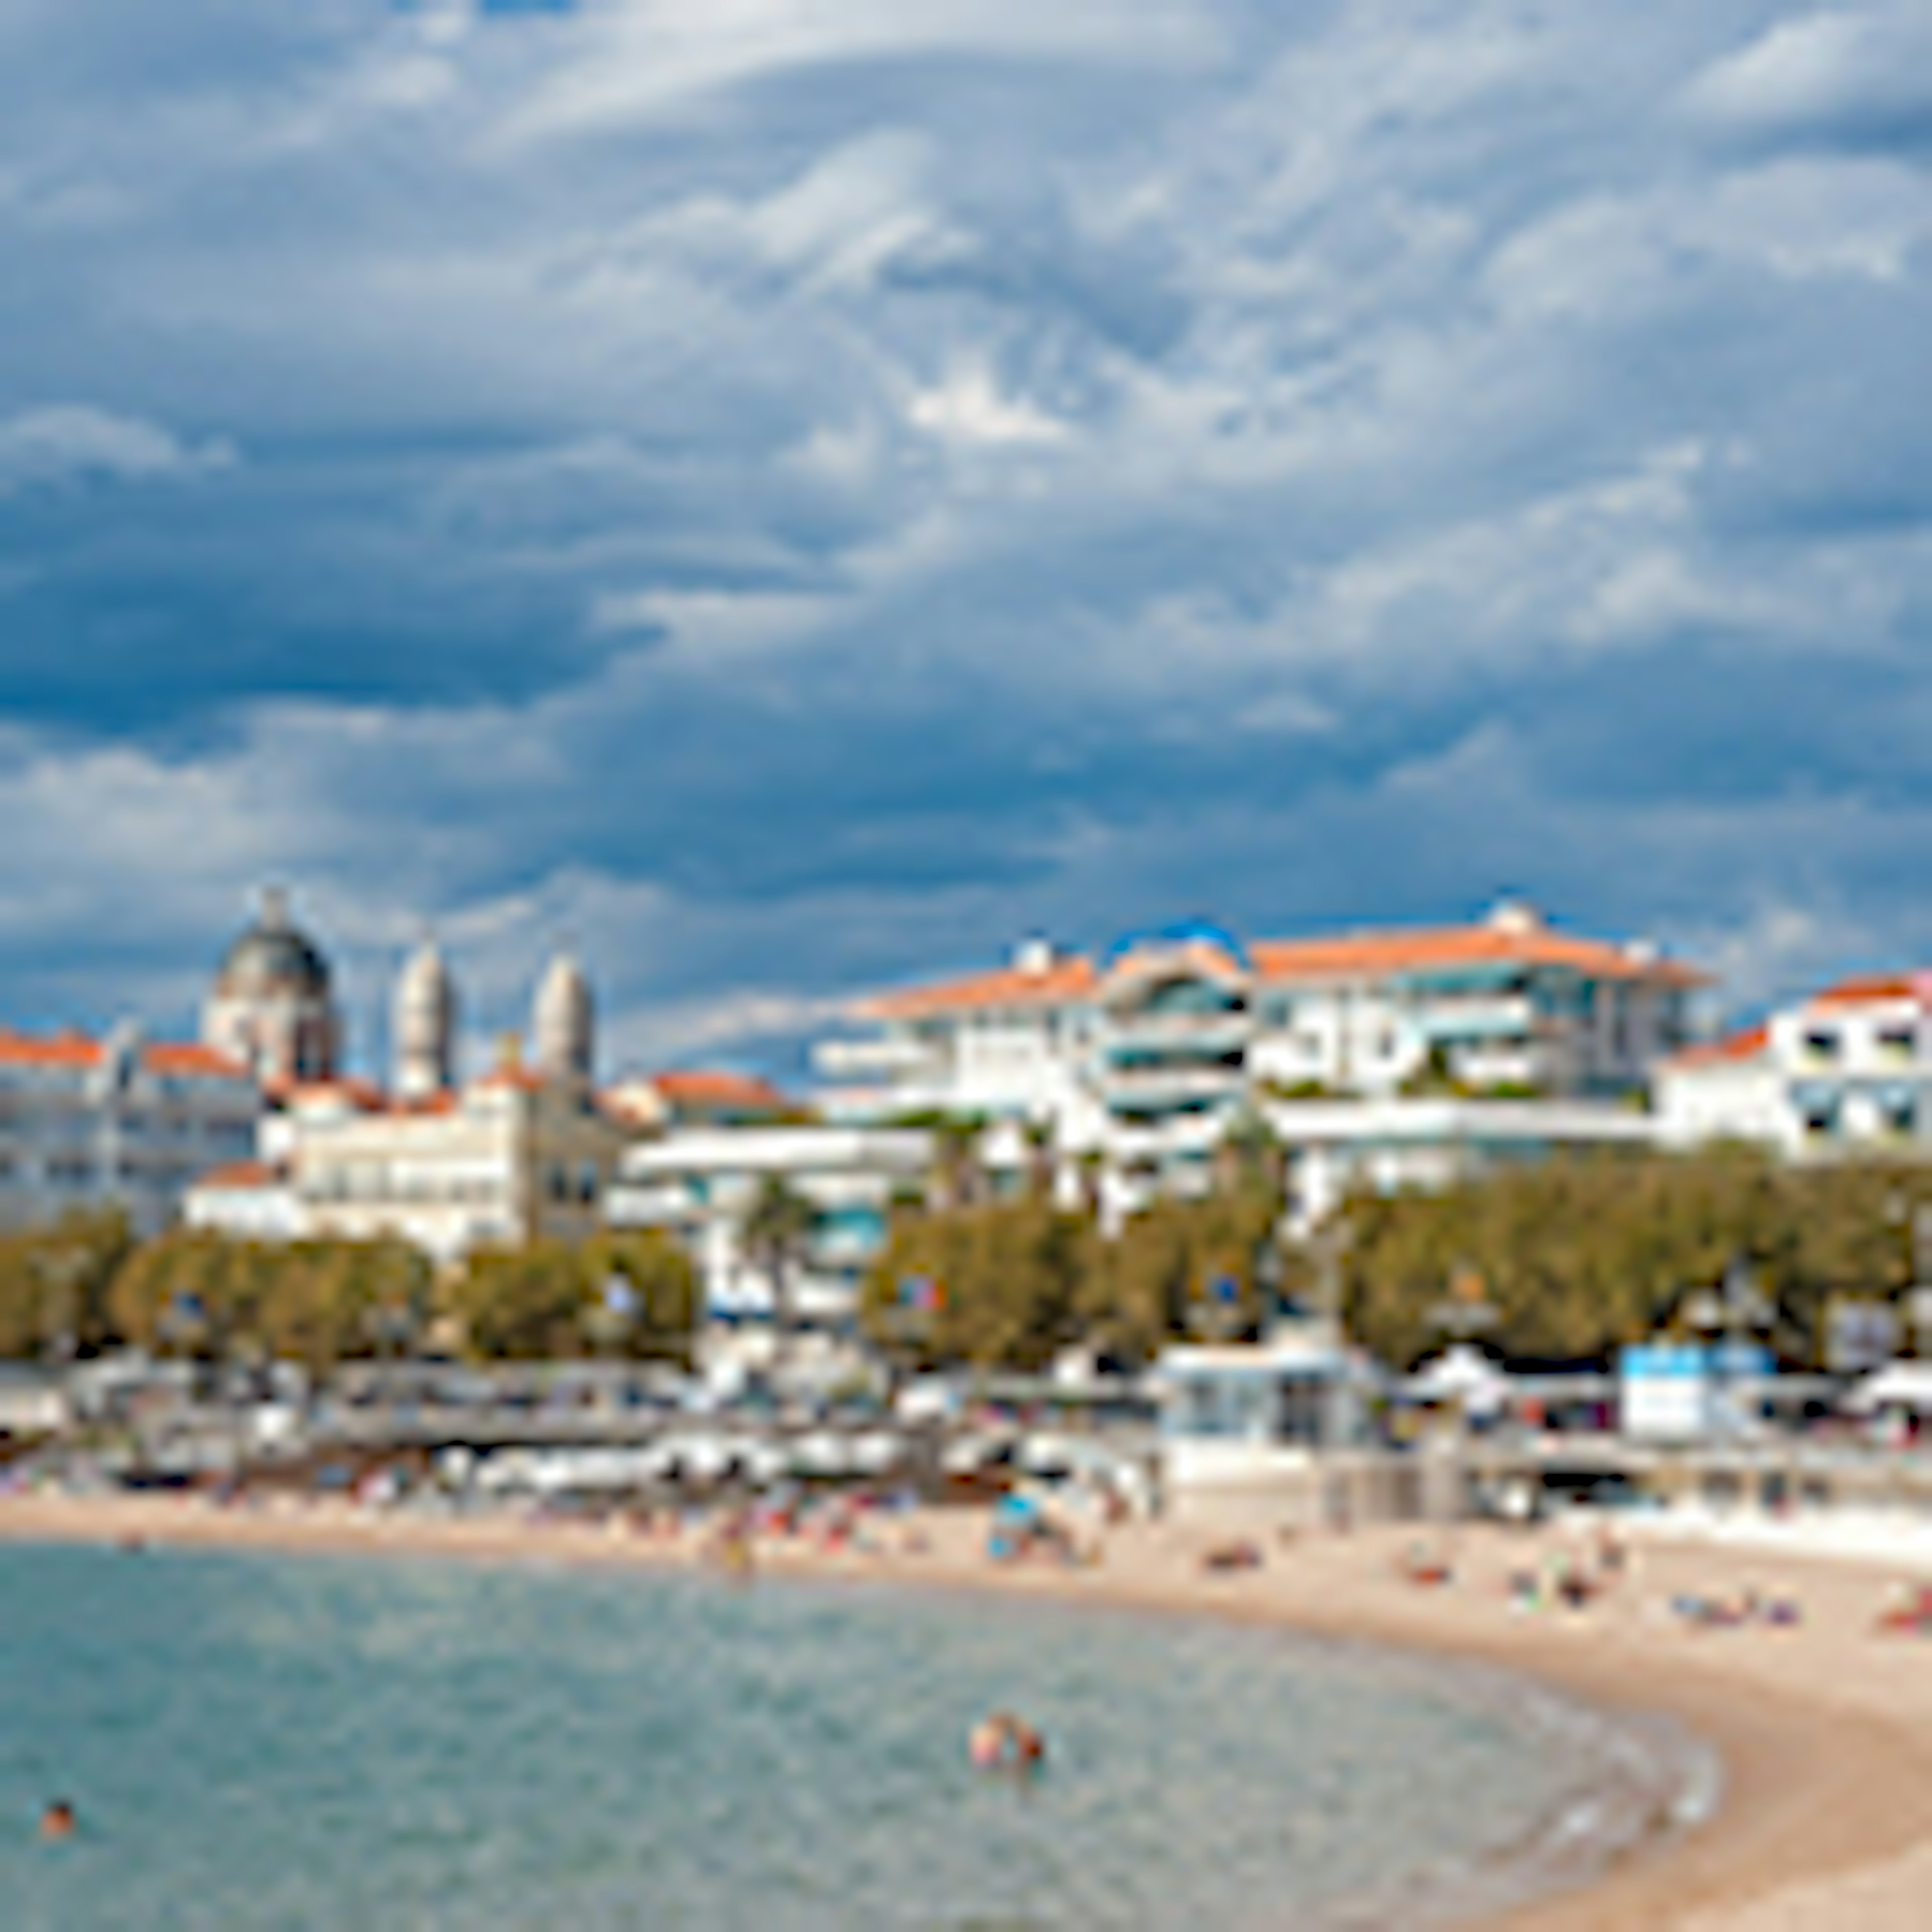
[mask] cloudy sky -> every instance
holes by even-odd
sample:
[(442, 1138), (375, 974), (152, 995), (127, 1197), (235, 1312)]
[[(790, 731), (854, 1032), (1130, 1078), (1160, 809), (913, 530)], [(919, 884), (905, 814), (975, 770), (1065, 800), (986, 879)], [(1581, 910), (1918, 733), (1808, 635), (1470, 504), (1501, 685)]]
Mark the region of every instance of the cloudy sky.
[(389, 967), (427, 921), (458, 959), (477, 1032), (514, 1023), (542, 956), (567, 941), (599, 981), (614, 1062), (746, 1056), (863, 988), (988, 958), (1029, 928), (1082, 944), (1190, 914), (1255, 934), (1470, 914), (1509, 888), (1586, 929), (1654, 935), (1717, 966), (1741, 1007), (1844, 967), (1932, 958), (1932, 11), (1924, 0), (1634, 8), (1538, 0), (418, 0), (0, 1), (0, 1018), (182, 1026), (257, 883), (284, 880), (342, 965), (350, 1022), (368, 1048)]

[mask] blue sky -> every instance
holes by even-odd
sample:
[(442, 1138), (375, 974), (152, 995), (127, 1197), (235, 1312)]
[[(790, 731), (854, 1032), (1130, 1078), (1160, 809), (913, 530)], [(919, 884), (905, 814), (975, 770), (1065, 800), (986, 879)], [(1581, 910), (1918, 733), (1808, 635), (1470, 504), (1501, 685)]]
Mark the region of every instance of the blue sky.
[(746, 1054), (873, 984), (989, 957), (1028, 929), (1081, 944), (1199, 914), (1251, 934), (1469, 914), (1508, 888), (1590, 929), (1654, 935), (1715, 966), (1741, 1006), (1852, 966), (1932, 960), (1932, 17), (1922, 2), (1634, 8), (1515, 1), (583, 0), (583, 4), (0, 1), (0, 1015), (28, 1024), (136, 1012), (179, 1027), (257, 883), (282, 880), (337, 956), (365, 1046), (392, 962), (428, 921), (456, 958), (479, 1034), (516, 1022), (544, 955), (568, 941), (599, 981), (613, 1063)]

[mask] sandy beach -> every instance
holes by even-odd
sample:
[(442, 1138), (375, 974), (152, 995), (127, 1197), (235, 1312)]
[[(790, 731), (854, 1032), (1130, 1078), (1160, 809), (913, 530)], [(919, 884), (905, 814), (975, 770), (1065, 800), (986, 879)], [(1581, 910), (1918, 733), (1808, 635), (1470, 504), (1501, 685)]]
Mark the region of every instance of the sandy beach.
[[(1509, 1932), (1608, 1932), (1608, 1928), (1670, 1928), (1696, 1932), (1918, 1932), (1932, 1909), (1932, 1640), (1874, 1630), (1895, 1574), (1870, 1564), (1643, 1539), (1630, 1541), (1615, 1586), (1581, 1609), (1513, 1602), (1510, 1581), (1566, 1553), (1592, 1554), (1580, 1531), (1466, 1528), (1432, 1538), (1396, 1529), (1258, 1544), (1258, 1566), (1222, 1571), (1203, 1565), (1217, 1538), (1180, 1526), (1128, 1526), (1108, 1532), (1096, 1563), (993, 1564), (985, 1558), (983, 1518), (947, 1511), (886, 1520), (856, 1550), (789, 1538), (760, 1544), (758, 1562), (772, 1571), (926, 1583), (1282, 1623), (1310, 1631), (1441, 1652), (1522, 1672), (1602, 1709), (1667, 1716), (1714, 1748), (1724, 1766), (1720, 1800), (1700, 1822), (1666, 1829), (1594, 1882), (1508, 1914)], [(446, 1519), (316, 1502), (226, 1507), (167, 1496), (77, 1499), (24, 1495), (0, 1499), (0, 1535), (430, 1554), (600, 1563), (704, 1561), (697, 1538), (585, 1524), (500, 1517)], [(1749, 1591), (1800, 1607), (1796, 1624), (1700, 1628), (1670, 1610), (1686, 1594), (1734, 1600)], [(1405, 1558), (1424, 1545), (1453, 1573), (1449, 1581), (1424, 1585), (1405, 1575)]]

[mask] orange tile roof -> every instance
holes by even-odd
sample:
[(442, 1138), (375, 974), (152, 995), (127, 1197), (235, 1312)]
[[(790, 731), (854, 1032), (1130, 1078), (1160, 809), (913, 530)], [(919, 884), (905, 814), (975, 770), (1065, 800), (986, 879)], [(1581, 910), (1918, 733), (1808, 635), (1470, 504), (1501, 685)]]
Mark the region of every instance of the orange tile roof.
[(1048, 1006), (1078, 1000), (1090, 994), (1098, 978), (1091, 960), (1078, 955), (1060, 958), (1039, 970), (1010, 968), (883, 995), (865, 1002), (860, 1011), (866, 1016), (882, 1018), (915, 1018), (969, 1009)]
[(196, 1188), (236, 1191), (249, 1190), (281, 1184), (287, 1178), (283, 1169), (262, 1162), (249, 1160), (230, 1162), (212, 1169), (199, 1177), (194, 1184)]
[(1702, 1042), (1680, 1051), (1663, 1063), (1667, 1070), (1687, 1070), (1718, 1065), (1743, 1063), (1759, 1056), (1768, 1045), (1769, 1028), (1762, 1022), (1708, 1042)]
[(1806, 1004), (1812, 1005), (1841, 1005), (1923, 998), (1930, 988), (1924, 979), (1910, 974), (1856, 975), (1837, 982), (1813, 994)]
[(388, 1096), (379, 1085), (364, 1079), (346, 1077), (328, 1080), (296, 1083), (281, 1090), (282, 1096), (291, 1107), (333, 1100), (340, 1101), (364, 1112), (380, 1112), (388, 1110)]
[(1162, 971), (1177, 964), (1191, 968), (1208, 976), (1246, 980), (1246, 970), (1225, 947), (1204, 939), (1190, 938), (1176, 942), (1154, 939), (1135, 946), (1115, 958), (1106, 976), (1108, 982), (1130, 980), (1145, 973)]
[[(0, 1026), (0, 1064), (86, 1069), (99, 1064), (104, 1049), (100, 1040), (70, 1028), (50, 1035), (32, 1035)], [(231, 1078), (245, 1077), (245, 1069), (216, 1051), (196, 1042), (152, 1042), (142, 1048), (142, 1062), (150, 1071), (164, 1075)]]
[(786, 1095), (766, 1080), (723, 1070), (674, 1070), (653, 1076), (650, 1083), (665, 1101), (673, 1105), (730, 1106), (784, 1110), (793, 1104)]
[(1612, 943), (1576, 938), (1540, 926), (1514, 931), (1485, 923), (1445, 928), (1397, 928), (1302, 940), (1256, 941), (1250, 949), (1257, 978), (1265, 980), (1371, 978), (1462, 964), (1492, 962), (1567, 967), (1598, 977), (1625, 980), (1654, 980), (1684, 987), (1708, 983), (1708, 976), (1678, 960), (1640, 956)]
[(245, 1078), (247, 1070), (241, 1064), (211, 1047), (196, 1042), (158, 1042), (147, 1047), (143, 1057), (149, 1070), (160, 1074), (226, 1078)]
[(97, 1064), (100, 1056), (100, 1044), (92, 1038), (70, 1029), (50, 1036), (34, 1036), (0, 1027), (0, 1064), (52, 1066), (86, 1067)]
[(452, 1090), (444, 1088), (410, 1097), (392, 1096), (388, 1102), (388, 1111), (396, 1114), (412, 1116), (440, 1116), (454, 1112), (458, 1106), (458, 1095)]
[[(1708, 975), (1678, 960), (1638, 953), (1610, 942), (1577, 938), (1540, 926), (1514, 930), (1486, 922), (1460, 926), (1386, 929), (1300, 940), (1256, 941), (1249, 949), (1254, 976), (1258, 980), (1370, 979), (1459, 964), (1494, 962), (1564, 967), (1598, 978), (1653, 982), (1685, 988), (1708, 983)], [(1010, 968), (878, 996), (861, 1004), (860, 1013), (872, 1018), (915, 1018), (970, 1009), (1037, 1006), (1078, 1001), (1093, 994), (1101, 976), (1090, 959), (1074, 954), (1036, 971)], [(1240, 970), (1220, 948), (1192, 940), (1180, 947), (1210, 971)]]

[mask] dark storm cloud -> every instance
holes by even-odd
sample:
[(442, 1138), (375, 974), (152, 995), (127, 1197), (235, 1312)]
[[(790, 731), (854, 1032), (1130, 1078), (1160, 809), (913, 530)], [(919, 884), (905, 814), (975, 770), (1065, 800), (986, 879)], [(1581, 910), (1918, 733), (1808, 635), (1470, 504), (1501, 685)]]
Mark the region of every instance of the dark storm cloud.
[(1333, 920), (1462, 915), (1506, 886), (1588, 922), (1702, 947), (1753, 995), (1850, 958), (1932, 949), (1904, 880), (1928, 815), (1918, 725), (1932, 700), (1932, 395), (1922, 380), (1932, 239), (1921, 10), (1879, 3), (1819, 12), (1754, 0), (1670, 10), (1396, 3), (1284, 10), (1223, 0), (589, 0), (578, 6), (339, 0), (291, 11), (211, 0), (89, 10), (21, 0), (0, 21), (0, 806), (18, 832), (0, 901), (0, 966), (20, 1011), (182, 1010), (252, 880), (290, 877), (367, 996), (422, 915), (436, 916), (476, 984), (479, 1025), (514, 1017), (535, 956), (561, 934), (600, 963), (627, 1051), (782, 1033), (866, 982), (983, 956), (1030, 926), (1090, 944), (1186, 911), (1265, 932)]

